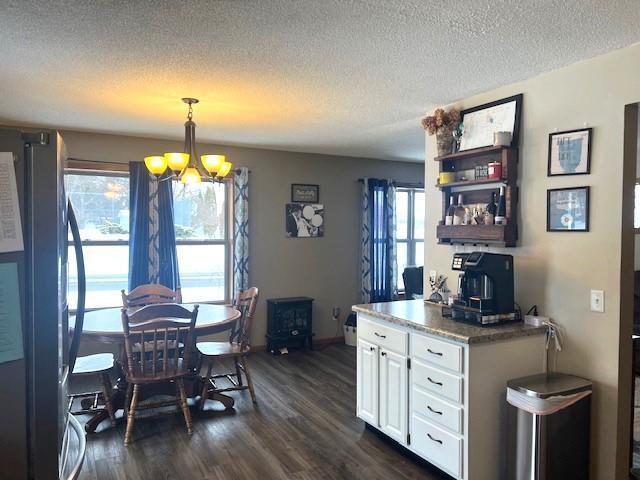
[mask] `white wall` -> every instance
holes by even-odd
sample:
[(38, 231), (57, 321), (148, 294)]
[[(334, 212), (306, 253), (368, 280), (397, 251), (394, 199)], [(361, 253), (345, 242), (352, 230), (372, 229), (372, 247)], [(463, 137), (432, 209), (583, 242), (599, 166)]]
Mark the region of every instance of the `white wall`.
[[(551, 317), (565, 329), (564, 348), (558, 359), (558, 370), (583, 376), (594, 381), (592, 428), (592, 479), (614, 479), (616, 451), (626, 447), (616, 435), (619, 360), (621, 222), (624, 106), (640, 100), (640, 44), (463, 100), (456, 105), (466, 108), (520, 93), (524, 93), (519, 174), (520, 190), (519, 247), (503, 250), (516, 258), (516, 299), (525, 309), (536, 303), (543, 314)], [(547, 155), (548, 133), (578, 128), (584, 126), (594, 127), (591, 175), (547, 178)], [(436, 154), (434, 137), (427, 137), (425, 176), (426, 194), (425, 275), (432, 269), (449, 275), (451, 288), (455, 289), (457, 275), (450, 270), (451, 257), (456, 250), (472, 250), (468, 248), (438, 245), (435, 232), (441, 213), (442, 194), (435, 188), (438, 166), (432, 159)], [(591, 228), (589, 233), (546, 233), (546, 189), (551, 188), (591, 185)], [(589, 289), (606, 290), (606, 313), (591, 313), (589, 307)]]

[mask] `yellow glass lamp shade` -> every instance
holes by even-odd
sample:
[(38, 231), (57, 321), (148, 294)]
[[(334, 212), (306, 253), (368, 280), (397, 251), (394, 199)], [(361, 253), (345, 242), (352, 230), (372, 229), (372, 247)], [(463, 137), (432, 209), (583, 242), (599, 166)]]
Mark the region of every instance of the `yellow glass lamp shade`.
[(188, 167), (181, 176), (181, 180), (183, 184), (188, 185), (192, 185), (201, 183), (201, 179), (200, 174), (195, 167)]
[(232, 167), (232, 163), (230, 162), (224, 161), (220, 167), (220, 168), (217, 173), (218, 178), (219, 177), (226, 177), (227, 175), (230, 171)]
[(214, 174), (220, 170), (220, 168), (225, 161), (225, 155), (206, 154), (201, 156), (201, 160), (202, 164), (206, 170), (210, 173)]
[(189, 161), (189, 154), (184, 153), (169, 152), (164, 154), (164, 158), (165, 158), (170, 169), (176, 172), (181, 172), (187, 165)]
[(167, 167), (167, 162), (164, 156), (156, 155), (152, 156), (148, 156), (143, 159), (148, 170), (148, 171), (154, 175), (158, 176), (162, 175), (165, 171)]

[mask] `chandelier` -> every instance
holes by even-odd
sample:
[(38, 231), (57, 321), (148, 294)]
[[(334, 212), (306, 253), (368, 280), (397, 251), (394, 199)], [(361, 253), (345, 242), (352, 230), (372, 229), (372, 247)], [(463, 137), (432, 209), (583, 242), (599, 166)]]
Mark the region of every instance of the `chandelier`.
[(227, 162), (224, 155), (205, 154), (198, 157), (196, 150), (195, 133), (196, 124), (193, 120), (193, 104), (197, 104), (199, 100), (195, 98), (182, 98), (182, 101), (188, 105), (187, 121), (185, 123), (185, 133), (184, 148), (182, 152), (167, 152), (162, 155), (153, 155), (145, 157), (144, 161), (148, 171), (159, 180), (168, 168), (173, 173), (161, 180), (173, 178), (179, 180), (184, 184), (192, 184), (199, 183), (203, 180), (220, 181), (231, 171), (232, 163)]

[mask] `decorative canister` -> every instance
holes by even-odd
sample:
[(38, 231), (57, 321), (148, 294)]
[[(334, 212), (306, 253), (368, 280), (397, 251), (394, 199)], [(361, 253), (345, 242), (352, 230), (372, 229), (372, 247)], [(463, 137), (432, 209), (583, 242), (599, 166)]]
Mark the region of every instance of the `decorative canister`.
[(494, 146), (511, 146), (512, 136), (511, 132), (505, 131), (499, 131), (493, 133)]
[(452, 134), (453, 130), (450, 126), (445, 126), (443, 125), (436, 130), (436, 136), (438, 156), (448, 155), (452, 153), (452, 148), (454, 139)]
[(438, 183), (442, 185), (445, 184), (451, 183), (455, 181), (455, 172), (440, 172), (439, 177), (439, 181)]
[(500, 179), (502, 176), (502, 166), (500, 162), (491, 162), (488, 166), (488, 178), (491, 179)]

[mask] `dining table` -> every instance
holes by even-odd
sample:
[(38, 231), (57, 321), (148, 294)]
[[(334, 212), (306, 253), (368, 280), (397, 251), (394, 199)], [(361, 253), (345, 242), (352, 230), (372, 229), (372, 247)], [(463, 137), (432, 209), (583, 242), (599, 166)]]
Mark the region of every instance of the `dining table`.
[[(91, 341), (111, 345), (111, 350), (117, 349), (116, 360), (116, 370), (118, 378), (113, 388), (112, 403), (115, 409), (123, 409), (127, 384), (122, 364), (125, 360), (124, 351), (124, 333), (122, 321), (122, 307), (98, 309), (84, 312), (82, 338)], [(195, 336), (198, 337), (220, 333), (232, 329), (241, 314), (239, 310), (231, 306), (215, 304), (197, 304), (199, 308), (195, 326)], [(197, 371), (190, 380), (185, 382), (185, 386), (190, 397), (195, 397), (201, 394), (203, 380)], [(107, 411), (103, 409), (98, 411), (85, 423), (85, 431), (92, 434), (101, 422), (109, 417)], [(209, 399), (220, 401), (228, 409), (234, 407), (234, 399), (230, 396), (215, 392), (210, 392)], [(75, 328), (75, 316), (71, 316), (69, 320), (70, 329)], [(180, 304), (191, 311), (196, 303)], [(133, 311), (141, 307), (130, 309)], [(163, 392), (153, 392), (154, 394)]]

